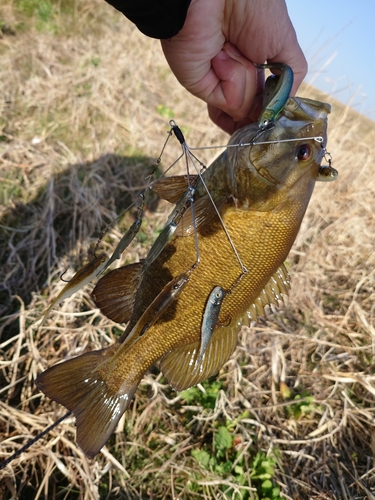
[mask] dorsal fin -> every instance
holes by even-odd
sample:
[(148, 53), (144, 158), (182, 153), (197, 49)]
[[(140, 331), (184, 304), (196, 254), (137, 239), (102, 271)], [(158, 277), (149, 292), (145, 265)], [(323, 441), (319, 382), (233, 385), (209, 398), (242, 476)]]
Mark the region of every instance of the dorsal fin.
[(208, 345), (201, 362), (198, 361), (200, 346), (200, 341), (178, 348), (165, 355), (161, 361), (161, 369), (171, 386), (177, 391), (181, 391), (199, 383), (218, 372), (222, 366), (229, 358), (236, 346), (238, 333), (242, 324), (249, 324), (249, 320), (256, 320), (260, 316), (265, 316), (264, 307), (270, 304), (278, 305), (283, 299), (283, 294), (287, 294), (290, 287), (290, 277), (283, 263), (273, 275), (258, 297), (248, 309), (230, 322), (229, 326), (217, 326)]
[[(195, 224), (198, 231), (202, 230), (205, 227), (213, 222), (217, 217), (217, 213), (208, 195), (205, 195), (194, 202), (194, 208)], [(190, 206), (184, 214), (176, 229), (176, 236), (188, 236), (194, 233), (194, 227), (192, 214), (194, 214)], [(216, 208), (220, 212), (227, 201), (227, 197), (223, 197), (218, 200), (215, 200)]]
[(100, 279), (92, 293), (96, 304), (103, 314), (113, 321), (120, 323), (124, 323), (128, 322), (132, 314), (136, 292), (141, 278), (141, 273), (143, 262), (138, 262), (113, 270)]
[(153, 182), (150, 187), (160, 198), (165, 200), (171, 203), (177, 203), (188, 188), (190, 180), (190, 185), (195, 185), (198, 175), (189, 175), (189, 179), (186, 175), (178, 175), (176, 176), (162, 177)]

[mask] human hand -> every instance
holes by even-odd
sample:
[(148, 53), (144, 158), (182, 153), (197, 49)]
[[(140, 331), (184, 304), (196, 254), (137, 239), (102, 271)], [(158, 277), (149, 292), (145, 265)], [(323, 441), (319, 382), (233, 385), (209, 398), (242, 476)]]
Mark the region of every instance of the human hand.
[(193, 94), (207, 103), (209, 116), (214, 123), (230, 134), (245, 125), (256, 121), (261, 110), (264, 85), (264, 71), (256, 68), (252, 63), (281, 62), (290, 65), (294, 72), (294, 82), (291, 94), (294, 95), (307, 72), (307, 63), (297, 41), (295, 31), (289, 18), (284, 0), (192, 0), (184, 25), (180, 32), (171, 39), (161, 41), (165, 56), (173, 72), (182, 85)]

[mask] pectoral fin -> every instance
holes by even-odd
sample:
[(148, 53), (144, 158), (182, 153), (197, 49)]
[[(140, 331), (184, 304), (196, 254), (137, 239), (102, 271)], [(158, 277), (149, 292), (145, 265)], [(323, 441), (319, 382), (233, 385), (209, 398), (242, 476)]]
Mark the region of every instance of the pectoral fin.
[(128, 322), (131, 316), (133, 309), (136, 292), (141, 279), (141, 273), (143, 262), (138, 262), (113, 270), (100, 279), (92, 293), (96, 304), (103, 314), (113, 321), (120, 323), (124, 323)]
[(73, 412), (76, 418), (77, 432), (77, 443), (89, 458), (94, 457), (105, 444), (113, 432), (119, 420), (130, 403), (138, 384), (126, 386), (125, 381), (121, 386), (121, 391), (114, 392), (106, 382), (97, 368), (103, 361), (107, 348), (99, 351), (89, 352), (68, 361), (55, 365), (39, 375), (35, 382), (38, 388), (49, 397)]
[[(199, 231), (208, 226), (218, 217), (217, 212), (211, 200), (208, 195), (206, 195), (194, 202), (194, 210), (195, 224), (197, 231)], [(175, 234), (178, 236), (188, 236), (194, 234), (193, 211), (190, 206), (186, 211), (178, 225)], [(215, 200), (216, 209), (220, 212), (228, 199), (223, 197), (216, 201)]]

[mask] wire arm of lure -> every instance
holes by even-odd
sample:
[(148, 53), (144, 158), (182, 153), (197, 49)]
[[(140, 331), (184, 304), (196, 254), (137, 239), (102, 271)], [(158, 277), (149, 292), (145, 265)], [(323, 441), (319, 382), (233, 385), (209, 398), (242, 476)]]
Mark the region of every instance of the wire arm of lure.
[[(145, 195), (146, 189), (138, 195), (141, 200), (141, 204), (138, 208), (138, 212), (137, 219), (125, 233), (116, 247), (112, 255), (104, 267), (97, 275), (97, 277), (101, 275), (114, 261), (119, 259), (124, 250), (127, 248), (137, 235), (141, 227), (143, 219), (145, 203)], [(168, 136), (164, 143), (164, 144), (152, 170), (145, 179), (146, 182), (152, 178), (161, 162), (161, 159), (168, 142), (172, 134), (172, 129), (168, 131)], [(101, 234), (95, 248), (95, 251), (97, 249), (99, 244), (110, 224), (109, 224)], [(182, 154), (167, 170), (164, 174), (177, 163), (182, 156)], [(135, 201), (125, 210), (127, 211), (135, 205)], [(120, 217), (119, 215), (111, 224)], [(148, 188), (150, 188), (150, 182)]]
[[(200, 161), (191, 151), (195, 149), (199, 150), (200, 149), (209, 149), (207, 148), (190, 148), (187, 144), (183, 134), (181, 130), (178, 126), (174, 120), (170, 120), (169, 125), (170, 123), (171, 129), (179, 141), (182, 147), (182, 153), (180, 157), (175, 161), (178, 161), (184, 154), (185, 156), (186, 151), (189, 151), (191, 156), (197, 161), (202, 168), (202, 171), (206, 169), (207, 168), (205, 164)], [(188, 178), (189, 176), (189, 172), (187, 172)], [(173, 165), (176, 163), (174, 161)]]
[[(189, 177), (188, 166), (188, 158), (190, 159), (200, 179), (215, 210), (226, 235), (231, 246), (240, 265), (242, 273), (243, 274), (247, 273), (247, 269), (244, 265), (232, 240), (226, 228), (222, 218), (218, 209), (215, 203), (203, 178), (200, 170), (196, 164), (196, 160), (202, 167), (206, 168), (203, 163), (199, 161), (196, 157), (191, 151), (191, 149), (205, 149), (203, 148), (190, 148), (187, 143), (181, 130), (177, 125), (175, 121), (173, 119), (169, 122), (175, 135), (179, 141), (185, 153), (187, 170)], [(192, 218), (194, 226), (194, 232), (196, 240), (197, 256), (197, 262), (199, 262), (199, 254), (197, 233), (195, 223), (194, 208), (192, 202)]]
[(314, 140), (322, 145), (323, 141), (323, 137), (319, 136), (312, 136), (308, 137), (284, 139), (268, 141), (255, 141), (244, 143), (229, 144), (213, 146), (190, 148), (190, 152), (193, 151), (203, 150), (216, 149), (224, 149), (229, 148), (244, 147), (256, 145), (260, 145), (280, 143), (287, 142), (294, 142), (310, 140)]
[(142, 269), (143, 273), (153, 263), (163, 250), (172, 237), (179, 223), (188, 207), (193, 205), (193, 199), (195, 191), (195, 186), (190, 185), (176, 205), (169, 217), (167, 223), (155, 241), (147, 255)]
[(187, 154), (189, 155), (192, 162), (206, 191), (209, 198), (219, 219), (224, 231), (233, 250), (241, 268), (243, 274), (249, 272), (242, 262), (237, 250), (229, 233), (226, 227), (218, 209), (204, 180), (195, 163), (194, 158), (190, 155), (190, 151), (191, 150), (187, 149)]
[(100, 271), (97, 275), (97, 277), (103, 273), (114, 261), (120, 258), (123, 252), (131, 243), (138, 233), (141, 227), (143, 219), (145, 200), (145, 195), (143, 191), (139, 196), (141, 197), (142, 201), (141, 205), (138, 209), (137, 219), (125, 233), (116, 247), (112, 255), (108, 261), (105, 265)]
[[(190, 206), (192, 214), (196, 252), (196, 261), (192, 266), (191, 270), (195, 268), (200, 262), (200, 255), (194, 207), (194, 198), (195, 190), (190, 179), (190, 175), (188, 162), (189, 154), (189, 148), (182, 132), (174, 120), (170, 120), (171, 131), (174, 133), (181, 145), (182, 153), (180, 157), (185, 156), (188, 185), (188, 189), (177, 204), (169, 219), (169, 223), (164, 229), (150, 251), (145, 263), (146, 264), (149, 257), (155, 260), (153, 249), (158, 250), (158, 255), (168, 242), (171, 236), (170, 234), (168, 241), (161, 239), (161, 244), (157, 246), (159, 238), (163, 235), (163, 231), (165, 230), (168, 236), (173, 227), (173, 234), (186, 209)], [(193, 155), (192, 155), (204, 170), (207, 167)], [(201, 171), (195, 167), (200, 177), (201, 175)]]

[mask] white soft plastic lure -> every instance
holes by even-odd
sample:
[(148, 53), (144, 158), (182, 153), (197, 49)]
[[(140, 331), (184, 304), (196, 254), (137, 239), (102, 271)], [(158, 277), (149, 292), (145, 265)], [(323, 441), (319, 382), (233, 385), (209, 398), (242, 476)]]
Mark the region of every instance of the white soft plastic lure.
[(220, 286), (213, 287), (213, 289), (208, 298), (204, 311), (201, 329), (201, 343), (198, 358), (199, 363), (202, 359), (206, 350), (218, 321), (222, 303), (227, 292)]

